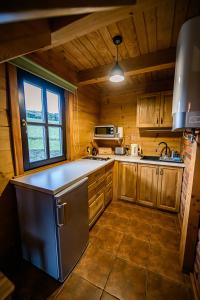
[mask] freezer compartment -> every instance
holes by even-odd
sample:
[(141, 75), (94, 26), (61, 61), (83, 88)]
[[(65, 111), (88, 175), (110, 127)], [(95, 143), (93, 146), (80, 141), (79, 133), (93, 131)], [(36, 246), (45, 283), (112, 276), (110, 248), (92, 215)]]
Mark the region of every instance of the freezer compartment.
[(71, 186), (55, 196), (56, 200), (56, 211), (57, 227), (59, 267), (59, 280), (62, 282), (68, 276), (79, 260), (82, 255), (88, 244), (89, 236), (89, 229), (88, 206), (88, 190), (87, 186), (88, 178), (86, 178)]

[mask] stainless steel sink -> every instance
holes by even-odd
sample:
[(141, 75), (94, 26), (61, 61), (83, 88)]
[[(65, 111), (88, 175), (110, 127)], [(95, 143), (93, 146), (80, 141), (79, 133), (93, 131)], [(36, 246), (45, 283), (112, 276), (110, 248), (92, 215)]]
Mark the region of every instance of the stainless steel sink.
[(144, 160), (155, 161), (169, 162), (170, 164), (171, 162), (178, 163), (183, 163), (183, 160), (181, 158), (177, 157), (173, 158), (169, 157), (164, 157), (160, 156), (162, 157), (156, 156), (144, 156), (140, 159)]

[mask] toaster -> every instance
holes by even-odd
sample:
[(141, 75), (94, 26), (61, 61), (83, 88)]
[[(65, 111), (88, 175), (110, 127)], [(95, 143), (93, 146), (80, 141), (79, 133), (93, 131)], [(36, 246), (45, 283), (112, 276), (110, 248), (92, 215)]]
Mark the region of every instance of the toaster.
[(125, 155), (126, 151), (125, 152), (125, 147), (115, 147), (115, 155)]

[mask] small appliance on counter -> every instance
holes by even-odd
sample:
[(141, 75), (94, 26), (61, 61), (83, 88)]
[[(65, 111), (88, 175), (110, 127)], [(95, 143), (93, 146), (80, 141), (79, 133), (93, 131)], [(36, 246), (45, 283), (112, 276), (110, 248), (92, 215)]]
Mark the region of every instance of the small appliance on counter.
[(141, 147), (137, 144), (131, 144), (131, 156), (135, 157), (139, 157), (139, 154), (141, 150)]
[(126, 153), (126, 148), (124, 147), (115, 147), (115, 153), (114, 151), (115, 155), (125, 155)]
[(112, 148), (110, 147), (99, 147), (98, 150), (99, 155), (112, 155)]

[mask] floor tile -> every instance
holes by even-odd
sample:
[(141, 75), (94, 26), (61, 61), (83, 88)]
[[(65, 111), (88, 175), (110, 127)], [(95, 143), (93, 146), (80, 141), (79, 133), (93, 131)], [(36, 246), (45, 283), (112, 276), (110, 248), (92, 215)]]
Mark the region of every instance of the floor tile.
[(136, 239), (128, 235), (125, 235), (123, 238), (118, 251), (117, 256), (131, 263), (144, 267), (146, 267), (150, 253), (150, 250), (149, 243), (138, 239)]
[(191, 300), (193, 299), (189, 289), (185, 286), (183, 284), (177, 283), (171, 280), (169, 280), (160, 275), (156, 274), (157, 273), (148, 272), (147, 281), (147, 300)]
[(173, 250), (178, 251), (179, 249), (180, 240), (180, 236), (178, 232), (170, 230), (166, 230), (163, 228), (159, 226), (155, 225), (153, 225), (151, 229), (150, 242), (150, 243), (154, 244), (158, 244), (158, 245), (170, 250)]
[(93, 285), (87, 281), (75, 274), (72, 274), (71, 276), (65, 283), (62, 290), (60, 292), (54, 299), (59, 300), (100, 300), (102, 294), (102, 290), (99, 288)]
[(168, 230), (171, 230), (178, 231), (176, 220), (178, 218), (175, 216), (171, 215), (157, 211), (153, 211), (152, 214), (152, 225), (156, 225)]
[(84, 255), (77, 266), (74, 271), (77, 274), (90, 282), (95, 285), (103, 289), (105, 285), (109, 274), (111, 270), (113, 265), (114, 257), (110, 254), (107, 252), (102, 251), (98, 246), (91, 244), (86, 251)]
[(127, 227), (126, 233), (134, 237), (145, 241), (149, 241), (150, 240), (151, 228), (152, 227), (151, 224), (145, 223), (140, 222), (138, 219), (133, 219), (135, 220), (132, 220), (130, 225), (128, 226)]
[(117, 300), (120, 298), (117, 298), (111, 295), (104, 291), (101, 297), (101, 300)]
[(180, 282), (184, 283), (184, 275), (185, 274), (181, 273), (179, 262), (179, 253), (176, 251), (167, 250), (157, 245), (150, 245), (150, 253), (148, 262), (147, 267), (150, 270), (156, 273), (158, 273), (167, 277), (170, 279)]
[(98, 229), (94, 234), (90, 240), (92, 244), (93, 243), (94, 243), (96, 247), (102, 250), (107, 251), (112, 254), (114, 255), (116, 254), (123, 236), (123, 233), (118, 231), (113, 230), (109, 228), (103, 226), (101, 227), (97, 225), (95, 226), (98, 226)]
[(122, 232), (126, 232), (127, 227), (130, 223), (130, 220), (127, 219), (114, 214), (105, 212), (99, 220), (98, 219), (97, 225), (102, 226), (106, 226), (112, 229)]
[(106, 291), (112, 295), (120, 299), (121, 300), (145, 300), (146, 280), (146, 270), (138, 267), (130, 265), (124, 261), (119, 259), (116, 259), (115, 263), (112, 270), (105, 288)]

